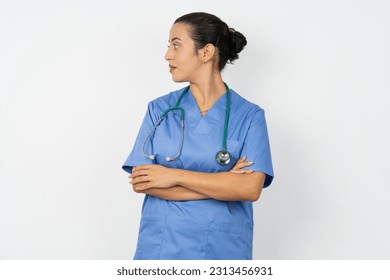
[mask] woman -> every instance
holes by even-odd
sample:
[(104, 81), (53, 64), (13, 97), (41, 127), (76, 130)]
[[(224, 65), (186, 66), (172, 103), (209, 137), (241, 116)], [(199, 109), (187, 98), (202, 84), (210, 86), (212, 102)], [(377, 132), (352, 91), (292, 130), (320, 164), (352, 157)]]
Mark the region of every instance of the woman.
[[(263, 187), (269, 186), (273, 178), (273, 172), (266, 124), (263, 110), (258, 106), (249, 102), (228, 87), (222, 80), (221, 71), (227, 63), (238, 58), (238, 54), (246, 44), (246, 39), (242, 34), (229, 27), (216, 16), (205, 13), (191, 13), (177, 19), (170, 30), (169, 45), (165, 57), (169, 64), (169, 70), (175, 82), (189, 82), (189, 86), (161, 97), (149, 103), (147, 112), (138, 135), (133, 149), (123, 166), (124, 170), (130, 173), (131, 183), (135, 192), (146, 194), (142, 209), (142, 214), (137, 247), (134, 259), (252, 259), (253, 219), (252, 202), (258, 199)], [(251, 164), (251, 170), (244, 169)]]

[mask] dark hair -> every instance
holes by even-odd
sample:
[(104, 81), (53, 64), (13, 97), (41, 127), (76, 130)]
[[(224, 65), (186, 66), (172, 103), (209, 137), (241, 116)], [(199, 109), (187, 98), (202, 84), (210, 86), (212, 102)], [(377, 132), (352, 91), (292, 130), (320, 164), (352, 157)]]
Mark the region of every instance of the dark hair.
[(226, 63), (231, 63), (239, 57), (238, 53), (240, 53), (247, 43), (245, 36), (241, 33), (232, 28), (229, 28), (228, 25), (219, 18), (214, 15), (202, 12), (197, 12), (184, 15), (178, 18), (174, 23), (181, 23), (189, 25), (189, 35), (195, 43), (195, 52), (209, 43), (213, 44), (218, 50), (219, 65), (218, 66), (220, 71), (225, 67)]

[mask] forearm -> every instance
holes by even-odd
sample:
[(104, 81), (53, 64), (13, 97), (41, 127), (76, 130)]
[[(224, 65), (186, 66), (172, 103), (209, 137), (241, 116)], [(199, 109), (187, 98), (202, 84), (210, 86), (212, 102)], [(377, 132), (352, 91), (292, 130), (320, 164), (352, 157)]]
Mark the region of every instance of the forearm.
[(247, 200), (252, 201), (256, 201), (260, 196), (262, 188), (265, 178), (265, 174), (259, 172), (255, 172), (250, 174), (236, 174), (228, 172), (214, 173), (208, 173), (196, 172), (185, 170), (175, 169), (175, 176), (176, 184), (184, 187), (190, 190), (201, 194), (205, 196), (220, 200), (231, 200), (235, 201), (237, 200), (242, 201)]
[(210, 198), (204, 195), (186, 188), (180, 186), (176, 186), (168, 188), (152, 188), (145, 190), (141, 191), (137, 191), (135, 185), (134, 190), (134, 191), (138, 193), (142, 193), (154, 196), (162, 199), (169, 200), (180, 200), (184, 201), (193, 200), (198, 200), (207, 199)]
[[(178, 199), (185, 200), (211, 198), (219, 200), (240, 201), (256, 201), (259, 197), (261, 193), (265, 178), (265, 174), (260, 172), (238, 174), (230, 172), (210, 173), (198, 172), (164, 167), (160, 165), (152, 164), (147, 164), (138, 166), (133, 168), (132, 173), (129, 177), (132, 179), (131, 183), (135, 191), (139, 192), (147, 190), (151, 190), (151, 195), (160, 196), (165, 199)], [(167, 189), (179, 186), (192, 192), (187, 192), (183, 189), (174, 189), (173, 193), (165, 192), (151, 189)], [(189, 197), (185, 196), (188, 194), (192, 195)], [(176, 190), (180, 193), (175, 193)]]

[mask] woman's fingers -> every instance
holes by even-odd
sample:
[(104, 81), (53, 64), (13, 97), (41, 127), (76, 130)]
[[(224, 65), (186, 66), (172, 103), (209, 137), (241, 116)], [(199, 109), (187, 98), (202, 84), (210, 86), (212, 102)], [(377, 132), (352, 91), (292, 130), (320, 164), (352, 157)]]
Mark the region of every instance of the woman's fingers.
[(239, 163), (244, 162), (246, 160), (246, 156), (243, 157), (238, 160), (236, 164)]
[(240, 169), (239, 167), (244, 161), (245, 163), (246, 158), (245, 156), (241, 158), (236, 162), (236, 163), (232, 169), (232, 170), (236, 169)]
[(248, 173), (247, 170), (243, 170), (243, 168), (247, 167), (253, 164), (253, 162), (250, 162), (246, 161), (246, 156), (240, 158), (235, 165), (230, 171), (230, 172), (235, 173), (241, 174), (244, 173)]
[(238, 174), (242, 174), (245, 173), (245, 170), (238, 169), (236, 170), (237, 169), (233, 169), (229, 171), (232, 173)]
[(139, 165), (141, 166), (136, 166), (132, 168), (132, 173), (127, 177), (131, 180), (128, 182), (132, 185), (133, 189), (133, 191), (139, 193), (145, 190), (150, 188), (149, 180), (149, 176), (148, 175), (150, 174), (151, 166), (149, 165)]
[(130, 184), (135, 184), (148, 182), (150, 181), (150, 177), (147, 175), (143, 175), (145, 176), (138, 176), (130, 178), (131, 180), (130, 179)]
[(131, 174), (127, 177), (134, 179), (138, 177), (147, 175), (149, 174), (149, 170), (135, 170), (135, 171), (133, 170), (132, 174)]
[(254, 172), (255, 171), (251, 170), (240, 169), (238, 170), (233, 170), (229, 171), (232, 173), (241, 174), (250, 174)]
[(146, 182), (147, 183), (141, 183), (133, 184), (133, 190), (138, 193), (148, 189), (152, 187)]
[(252, 162), (246, 161), (246, 156), (240, 158), (235, 165), (229, 172), (237, 174), (248, 174), (253, 173), (253, 170), (247, 170), (242, 168), (244, 168), (252, 165), (254, 163)]
[(245, 167), (247, 167), (253, 164), (253, 162), (243, 162), (236, 164), (233, 169), (241, 169)]
[(133, 167), (132, 174), (128, 177), (131, 179), (130, 184), (135, 185), (140, 185), (140, 187), (136, 187), (136, 190), (145, 190), (151, 188), (167, 188), (171, 187), (175, 185), (175, 179), (174, 181), (175, 176), (173, 173), (174, 169), (164, 167), (160, 165), (155, 164), (153, 165), (142, 165)]

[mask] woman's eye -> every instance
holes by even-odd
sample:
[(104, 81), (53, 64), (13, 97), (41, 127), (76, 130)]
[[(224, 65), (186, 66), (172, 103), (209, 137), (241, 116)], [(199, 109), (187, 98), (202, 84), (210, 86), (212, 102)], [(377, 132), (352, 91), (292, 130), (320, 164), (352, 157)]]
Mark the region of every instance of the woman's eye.
[[(173, 48), (176, 49), (180, 46), (177, 44), (172, 44)], [(171, 46), (172, 45), (167, 45), (168, 50)]]

